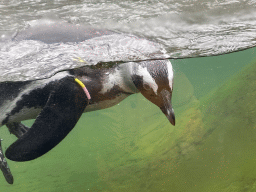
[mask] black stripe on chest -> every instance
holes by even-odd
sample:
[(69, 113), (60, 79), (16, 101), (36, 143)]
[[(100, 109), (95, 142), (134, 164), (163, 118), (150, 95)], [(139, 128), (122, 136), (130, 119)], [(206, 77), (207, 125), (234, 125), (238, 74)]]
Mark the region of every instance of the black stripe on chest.
[[(32, 91), (24, 92), (24, 93), (17, 102), (14, 108), (7, 114), (6, 113), (6, 118), (3, 120), (2, 124), (4, 124), (8, 123), (9, 118), (17, 113), (19, 113), (24, 107), (29, 108), (43, 108), (47, 101), (50, 93), (56, 83), (54, 82), (50, 82), (43, 87), (39, 87), (31, 90)], [(24, 87), (27, 89), (31, 88), (30, 87), (30, 85), (28, 85)], [(33, 85), (33, 82), (30, 82), (31, 86)], [(15, 94), (17, 98), (18, 95), (19, 94)]]

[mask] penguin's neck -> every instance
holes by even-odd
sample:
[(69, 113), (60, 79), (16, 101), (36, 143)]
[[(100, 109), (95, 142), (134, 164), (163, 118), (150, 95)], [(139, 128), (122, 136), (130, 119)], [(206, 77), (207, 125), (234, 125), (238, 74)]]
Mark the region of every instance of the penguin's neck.
[(122, 64), (110, 69), (94, 69), (82, 68), (74, 70), (73, 75), (77, 78), (82, 81), (88, 90), (91, 97), (90, 105), (86, 108), (85, 112), (88, 111), (92, 111), (107, 108), (113, 106), (117, 104), (130, 95), (139, 92), (135, 86), (132, 80), (132, 76), (131, 69), (132, 69), (129, 63), (125, 64)]
[(130, 94), (138, 93), (139, 92), (132, 80), (132, 67), (130, 63), (126, 63), (117, 66), (114, 68), (110, 69), (110, 70), (105, 72), (102, 79), (102, 88), (100, 92), (101, 93), (105, 93), (112, 90), (116, 88), (125, 93)]

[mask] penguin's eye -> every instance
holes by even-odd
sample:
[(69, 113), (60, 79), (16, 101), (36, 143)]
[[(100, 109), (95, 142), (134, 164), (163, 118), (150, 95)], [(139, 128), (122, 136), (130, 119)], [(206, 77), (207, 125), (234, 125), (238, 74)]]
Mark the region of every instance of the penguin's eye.
[(149, 84), (144, 84), (143, 86), (145, 90), (150, 90), (151, 88)]

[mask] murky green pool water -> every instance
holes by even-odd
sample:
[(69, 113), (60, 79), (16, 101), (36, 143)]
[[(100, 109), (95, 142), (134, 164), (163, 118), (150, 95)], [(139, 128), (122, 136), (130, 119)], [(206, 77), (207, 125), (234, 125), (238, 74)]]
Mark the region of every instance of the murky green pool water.
[[(206, 192), (227, 191), (255, 191), (256, 185), (256, 165), (255, 156), (256, 137), (255, 133), (256, 123), (255, 117), (256, 113), (255, 101), (256, 87), (256, 80), (255, 75), (256, 71), (255, 48), (244, 51), (216, 57), (172, 61), (175, 72), (175, 92), (173, 98), (173, 102), (177, 120), (175, 128), (171, 125), (158, 108), (154, 106), (140, 95), (131, 96), (113, 108), (84, 114), (75, 128), (58, 146), (44, 156), (30, 162), (22, 163), (8, 161), (15, 179), (14, 185), (7, 184), (1, 174), (1, 191), (84, 191), (103, 191), (107, 192), (122, 191), (153, 191), (194, 192), (202, 191)], [(4, 149), (16, 139), (6, 129), (2, 128), (0, 134), (4, 139)], [(33, 121), (27, 121), (26, 125), (31, 125)]]

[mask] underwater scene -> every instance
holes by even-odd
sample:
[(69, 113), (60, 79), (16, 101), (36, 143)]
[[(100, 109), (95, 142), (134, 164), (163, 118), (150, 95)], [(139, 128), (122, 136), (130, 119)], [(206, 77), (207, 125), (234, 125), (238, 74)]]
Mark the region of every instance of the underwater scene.
[[(15, 182), (11, 185), (6, 182), (4, 175), (0, 172), (0, 192), (7, 192), (88, 192), (256, 192), (256, 104), (256, 5), (255, 0), (234, 1), (226, 0), (125, 0), (121, 1), (113, 0), (81, 0), (59, 1), (31, 0), (23, 1), (0, 1), (0, 85), (12, 81), (23, 81), (48, 78), (59, 72), (89, 65), (101, 64), (110, 68), (124, 62), (136, 62), (154, 59), (168, 59), (172, 64), (174, 74), (172, 98), (172, 106), (175, 112), (175, 127), (171, 124), (161, 110), (140, 93), (131, 95), (113, 107), (84, 113), (70, 133), (58, 145), (41, 157), (27, 162), (16, 162), (6, 158)], [(115, 33), (115, 39), (119, 34), (119, 39), (108, 44), (104, 40), (99, 43), (97, 38), (88, 40), (84, 45), (80, 42), (72, 42), (47, 44), (35, 40), (15, 40), (20, 31), (25, 31), (44, 22), (51, 24), (52, 20), (69, 25), (101, 29), (108, 29), (107, 33)], [(0, 127), (0, 136), (3, 153), (17, 139), (5, 125)], [(108, 47), (101, 56), (96, 54), (102, 45)], [(28, 120), (21, 122), (30, 128), (35, 120)], [(122, 41), (131, 36), (129, 46), (123, 46)], [(0, 105), (0, 117), (6, 113), (5, 108)], [(92, 49), (85, 53), (82, 46), (88, 46)], [(0, 96), (0, 104), (6, 103), (6, 98)]]
[[(140, 94), (132, 95), (119, 104), (111, 108), (83, 114), (76, 126), (61, 143), (45, 155), (35, 160), (28, 162), (18, 162), (8, 161), (10, 167), (14, 176), (14, 185), (6, 184), (4, 177), (0, 174), (1, 184), (1, 191), (15, 192), (20, 191), (93, 191), (115, 192), (124, 191), (130, 192), (137, 191), (170, 191), (177, 192), (181, 191), (194, 192), (202, 191), (207, 192), (224, 191), (230, 192), (249, 191), (256, 191), (256, 177), (255, 148), (256, 144), (255, 135), (256, 122), (255, 118), (256, 112), (255, 101), (256, 87), (256, 69), (255, 48), (243, 51), (215, 57), (199, 58), (180, 60), (171, 60), (174, 70), (174, 91), (172, 101), (176, 116), (176, 126), (172, 126), (159, 109), (148, 101)], [(4, 126), (0, 131), (1, 137), (4, 138), (3, 145), (4, 150), (16, 139)], [(26, 125), (31, 126), (34, 121), (25, 121)]]

